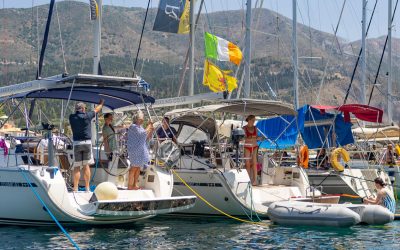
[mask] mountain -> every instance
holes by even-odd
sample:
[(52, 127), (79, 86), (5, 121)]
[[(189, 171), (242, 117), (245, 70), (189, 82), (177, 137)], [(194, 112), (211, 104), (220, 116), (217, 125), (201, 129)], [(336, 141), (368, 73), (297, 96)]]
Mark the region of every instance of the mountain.
[[(323, 32), (298, 24), (299, 75), (300, 103), (341, 104), (350, 80), (358, 52), (360, 41), (348, 42), (341, 38), (337, 39), (331, 34)], [(270, 88), (277, 94), (279, 99), (292, 102), (292, 77), (293, 73), (291, 54), (291, 20), (275, 12), (265, 9), (254, 9), (253, 14), (252, 75), (253, 96), (273, 98)], [(0, 39), (0, 84), (5, 85), (34, 79), (39, 47), (40, 48), (49, 5), (44, 5), (29, 9), (0, 9), (0, 29), (3, 34)], [(89, 7), (86, 3), (71, 1), (58, 2), (53, 16), (42, 76), (48, 76), (64, 72), (63, 55), (62, 46), (64, 50), (67, 71), (71, 74), (79, 72), (91, 73), (92, 35), (92, 23), (89, 19)], [(152, 94), (157, 97), (176, 96), (183, 65), (189, 42), (189, 36), (151, 31), (157, 9), (150, 9), (148, 16), (136, 71), (145, 79), (152, 84)], [(122, 76), (132, 76), (134, 62), (144, 18), (145, 10), (141, 8), (130, 8), (110, 6), (104, 6), (102, 30), (102, 67), (104, 74), (114, 74)], [(208, 31), (236, 43), (243, 48), (245, 28), (245, 15), (244, 10), (210, 12), (200, 16), (196, 34), (196, 92), (204, 92), (208, 91), (201, 84), (202, 77), (203, 51), (203, 32)], [(383, 46), (384, 38), (368, 39), (368, 83), (373, 81)], [(358, 102), (360, 93), (359, 84), (359, 71), (357, 71), (349, 102)], [(383, 107), (386, 100), (379, 91), (374, 91), (373, 104)], [(394, 79), (399, 79), (400, 65), (398, 57), (394, 58)], [(384, 83), (387, 65), (383, 63), (379, 80)], [(232, 65), (221, 63), (226, 68), (237, 70)], [(396, 38), (393, 45), (400, 44)], [(380, 91), (386, 91), (383, 84)]]

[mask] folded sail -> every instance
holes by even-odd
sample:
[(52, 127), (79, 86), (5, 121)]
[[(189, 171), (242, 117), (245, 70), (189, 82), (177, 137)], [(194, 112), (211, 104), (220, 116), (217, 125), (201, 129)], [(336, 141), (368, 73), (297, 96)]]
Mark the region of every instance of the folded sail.
[(240, 48), (236, 45), (224, 39), (209, 33), (205, 32), (204, 38), (205, 44), (205, 53), (206, 57), (216, 60), (223, 61), (229, 61), (237, 65), (239, 65), (243, 57)]
[(159, 6), (153, 28), (154, 31), (159, 31), (172, 33), (185, 34), (189, 33), (190, 27), (190, 17), (189, 19), (190, 11), (190, 0), (159, 0)]

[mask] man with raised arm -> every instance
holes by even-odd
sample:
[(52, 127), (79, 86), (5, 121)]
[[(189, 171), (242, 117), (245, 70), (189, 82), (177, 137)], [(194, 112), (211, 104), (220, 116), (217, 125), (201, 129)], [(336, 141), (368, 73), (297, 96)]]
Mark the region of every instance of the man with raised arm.
[(86, 112), (86, 105), (81, 102), (77, 103), (75, 107), (75, 113), (69, 116), (69, 120), (71, 127), (73, 135), (73, 156), (74, 160), (73, 169), (73, 190), (78, 192), (78, 188), (81, 168), (84, 172), (85, 187), (86, 191), (90, 191), (89, 181), (90, 179), (90, 169), (89, 165), (94, 163), (92, 151), (92, 144), (91, 140), (92, 136), (91, 129), (91, 122), (95, 115), (101, 111), (104, 103), (104, 99), (101, 99), (99, 105), (97, 105), (93, 111)]

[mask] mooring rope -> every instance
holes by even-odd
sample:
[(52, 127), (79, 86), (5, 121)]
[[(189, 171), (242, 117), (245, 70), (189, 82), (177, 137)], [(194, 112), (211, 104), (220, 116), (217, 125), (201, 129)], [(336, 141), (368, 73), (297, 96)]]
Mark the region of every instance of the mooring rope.
[(28, 178), (28, 176), (24, 173), (25, 169), (23, 168), (18, 169), (20, 170), (21, 174), (25, 180), (28, 184), (30, 189), (49, 214), (50, 216), (61, 230), (67, 238), (76, 249), (80, 250), (79, 246), (77, 244), (72, 238), (61, 224), (47, 206), (46, 204), (37, 192), (33, 187), (31, 182)]
[(200, 194), (187, 184), (187, 182), (173, 169), (171, 169), (171, 170), (186, 187), (194, 194), (206, 204), (213, 209), (224, 215), (229, 218), (233, 219), (237, 221), (253, 224), (263, 226), (269, 227), (269, 224), (259, 221), (254, 221), (243, 219), (240, 218), (229, 214), (225, 212), (213, 205), (202, 196)]

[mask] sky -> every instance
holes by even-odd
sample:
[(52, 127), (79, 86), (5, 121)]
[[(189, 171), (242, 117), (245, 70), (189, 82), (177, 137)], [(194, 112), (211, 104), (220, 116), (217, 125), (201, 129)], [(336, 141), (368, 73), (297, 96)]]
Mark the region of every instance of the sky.
[[(298, 22), (322, 31), (332, 33), (337, 24), (344, 1), (345, 4), (341, 22), (337, 35), (349, 41), (361, 40), (362, 0), (298, 0), (297, 17)], [(387, 35), (388, 15), (388, 0), (378, 0), (377, 6), (368, 36), (368, 38), (373, 38)], [(262, 1), (262, 7), (270, 9), (290, 18), (292, 17), (292, 0), (252, 0), (253, 6), (257, 3), (257, 8)], [(227, 10), (244, 9), (246, 0), (205, 0), (205, 6), (208, 12)], [(0, 0), (0, 8), (29, 8), (33, 5), (47, 4), (51, 0)], [(145, 8), (147, 5), (147, 0), (103, 0), (103, 4), (108, 5), (131, 7), (141, 7)], [(397, 25), (400, 23), (400, 15), (396, 12), (392, 31), (394, 37), (400, 37), (400, 30)], [(367, 7), (367, 23), (368, 23), (376, 0), (368, 0)], [(158, 5), (158, 0), (151, 0), (151, 7), (156, 8)], [(89, 2), (89, 0), (78, 0), (84, 2)], [(395, 0), (392, 0), (394, 10)]]

